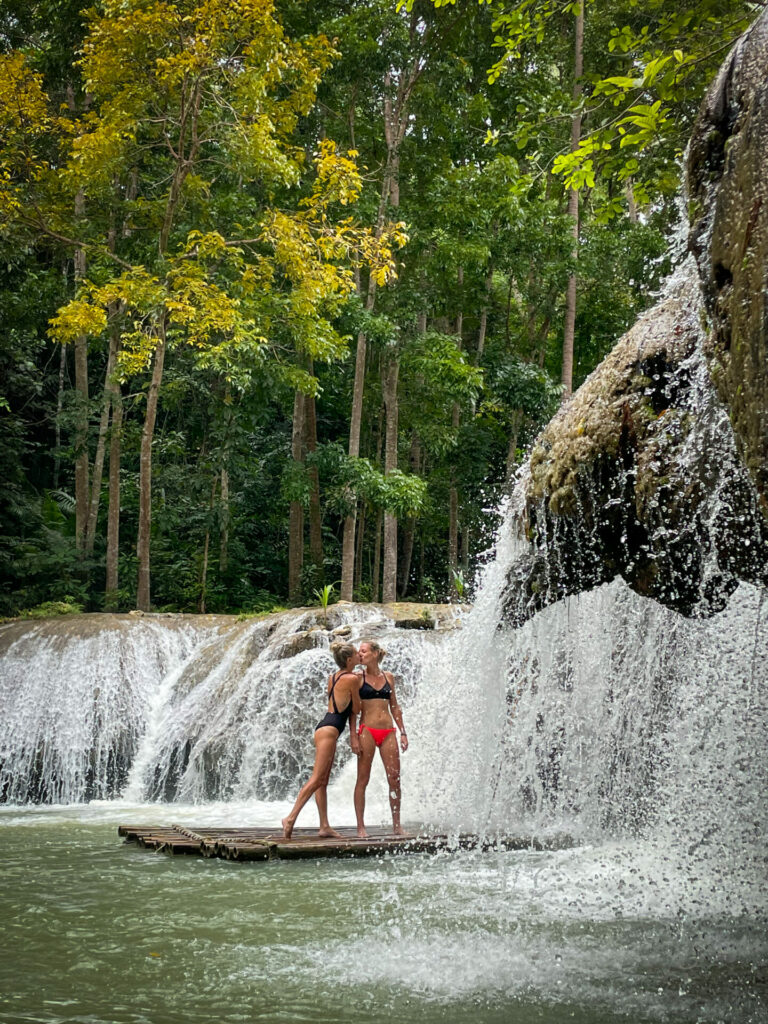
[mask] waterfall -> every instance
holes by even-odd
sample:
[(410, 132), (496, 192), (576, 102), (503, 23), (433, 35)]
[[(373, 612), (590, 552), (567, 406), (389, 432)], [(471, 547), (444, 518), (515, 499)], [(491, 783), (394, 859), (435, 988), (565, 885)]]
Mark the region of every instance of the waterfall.
[[(327, 648), (341, 634), (354, 639), (376, 635), (389, 651), (388, 667), (401, 679), (400, 696), (407, 707), (420, 683), (424, 653), (440, 642), (444, 632), (400, 629), (384, 611), (370, 605), (337, 605), (330, 609), (327, 629), (319, 612), (299, 610), (242, 622), (228, 616), (86, 616), (35, 623), (15, 622), (0, 626), (0, 791), (3, 801), (66, 803), (119, 798), (134, 801), (285, 800), (305, 778), (313, 759), (312, 730), (325, 711), (325, 679), (336, 667)], [(339, 744), (338, 764), (343, 765), (351, 755), (348, 744)]]
[[(686, 544), (686, 531), (705, 539), (690, 556), (697, 561), (700, 617), (689, 618), (634, 592), (621, 579), (554, 601), (518, 628), (506, 625), (505, 606), (514, 567), (532, 563), (524, 513), (525, 475), (515, 491), (474, 608), (462, 632), (447, 639), (427, 669), (412, 712), (418, 744), (408, 768), (408, 785), (415, 792), (419, 819), (457, 830), (540, 835), (566, 831), (582, 843), (625, 850), (615, 867), (624, 911), (642, 913), (656, 897), (663, 908), (750, 914), (761, 904), (768, 820), (768, 602), (764, 590), (743, 582), (714, 615), (709, 582), (727, 573), (717, 533), (741, 514), (743, 548), (749, 552), (760, 515), (757, 503), (728, 509), (729, 480), (748, 482), (727, 415), (710, 386), (701, 344), (703, 333), (699, 287), (692, 260), (688, 258), (667, 287), (684, 296), (700, 337), (695, 351), (678, 369), (690, 384), (689, 415), (693, 422), (677, 472), (682, 485), (704, 487), (706, 496), (696, 528), (683, 522), (673, 538), (660, 513), (653, 542), (661, 556), (667, 543)], [(538, 546), (549, 560), (578, 559), (580, 554), (554, 533)], [(592, 882), (602, 888), (611, 859), (602, 856)], [(599, 550), (584, 515), (583, 549)], [(673, 471), (660, 463), (657, 473)]]
[[(689, 389), (680, 413), (692, 420), (674, 482), (706, 489), (695, 531), (682, 521), (672, 537), (655, 493), (642, 494), (659, 519), (651, 540), (660, 566), (668, 545), (691, 546), (703, 618), (688, 618), (634, 592), (620, 579), (553, 602), (520, 627), (505, 625), (505, 606), (514, 568), (531, 558), (524, 513), (525, 470), (506, 511), (495, 549), (488, 557), (474, 607), (457, 631), (402, 630), (380, 606), (336, 604), (325, 623), (318, 612), (303, 610), (242, 622), (231, 617), (97, 616), (0, 626), (0, 794), (6, 802), (70, 802), (121, 797), (131, 801), (271, 801), (291, 798), (313, 762), (312, 730), (324, 709), (324, 681), (334, 666), (327, 647), (335, 637), (377, 636), (389, 651), (385, 667), (396, 675), (412, 748), (403, 757), (403, 817), (448, 829), (545, 835), (565, 831), (587, 844), (636, 840), (653, 844), (656, 866), (672, 855), (715, 866), (706, 878), (754, 876), (768, 820), (764, 796), (768, 782), (768, 609), (765, 592), (743, 582), (714, 615), (709, 583), (727, 573), (717, 538), (735, 512), (725, 507), (732, 479), (747, 480), (726, 413), (711, 388), (702, 349), (703, 316), (696, 268), (691, 257), (680, 265), (665, 292), (678, 295), (700, 343), (676, 371)], [(600, 547), (586, 526), (575, 547), (556, 534), (536, 541), (548, 559), (574, 561)], [(333, 804), (350, 812), (354, 769), (347, 742), (341, 742), (332, 789)], [(746, 505), (741, 511), (744, 549), (750, 550), (760, 511)], [(369, 807), (386, 817), (384, 777), (374, 776)], [(628, 484), (619, 467), (616, 494)]]
[(124, 785), (155, 694), (163, 679), (187, 659), (199, 640), (199, 632), (187, 627), (168, 629), (155, 620), (132, 620), (128, 617), (83, 616), (77, 623), (65, 619), (36, 623), (10, 623), (0, 627), (3, 652), (0, 661), (0, 796), (7, 802), (34, 801), (68, 803), (90, 798), (103, 799), (119, 791)]

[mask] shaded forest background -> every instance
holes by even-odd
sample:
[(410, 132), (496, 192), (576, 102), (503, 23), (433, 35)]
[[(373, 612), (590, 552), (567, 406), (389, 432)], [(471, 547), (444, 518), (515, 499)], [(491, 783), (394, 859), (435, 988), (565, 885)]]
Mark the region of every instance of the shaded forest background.
[(393, 0), (207, 0), (108, 0), (83, 13), (82, 0), (4, 1), (0, 26), (0, 457), (4, 479), (0, 507), (0, 614), (12, 615), (54, 600), (89, 610), (260, 611), (285, 603), (313, 603), (326, 583), (348, 600), (435, 600), (466, 596), (498, 523), (497, 509), (527, 444), (654, 297), (670, 267), (669, 246), (681, 218), (679, 162), (692, 119), (711, 75), (761, 5), (707, 1), (686, 9), (661, 0), (480, 5), (474, 0), (398, 7)]

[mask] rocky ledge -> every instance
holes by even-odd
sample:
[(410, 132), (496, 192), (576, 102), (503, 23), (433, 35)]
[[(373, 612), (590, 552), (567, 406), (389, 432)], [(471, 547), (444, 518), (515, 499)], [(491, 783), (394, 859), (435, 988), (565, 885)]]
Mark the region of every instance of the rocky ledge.
[(277, 649), (276, 657), (285, 658), (315, 647), (326, 646), (329, 640), (361, 636), (364, 632), (374, 637), (394, 628), (422, 630), (437, 635), (459, 628), (470, 606), (465, 605), (398, 602), (386, 604), (339, 602), (328, 607), (327, 612), (315, 607), (302, 607), (255, 616), (173, 613), (84, 613), (37, 619), (14, 619), (0, 624), (0, 656), (20, 639), (38, 635), (52, 641), (78, 638), (89, 639), (109, 631), (123, 633), (135, 628), (138, 622), (145, 626), (171, 630), (187, 629), (211, 630), (220, 634), (245, 632), (256, 619), (265, 626), (258, 631), (259, 644), (265, 645), (278, 631), (285, 638)]

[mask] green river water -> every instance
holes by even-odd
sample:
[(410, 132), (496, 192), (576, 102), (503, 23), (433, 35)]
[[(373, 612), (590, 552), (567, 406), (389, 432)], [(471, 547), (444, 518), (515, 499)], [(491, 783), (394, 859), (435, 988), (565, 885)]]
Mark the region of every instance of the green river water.
[(179, 1022), (385, 1022), (400, 1024), (449, 1022), (605, 1024), (654, 1021), (753, 1024), (768, 1020), (766, 991), (768, 944), (763, 927), (737, 908), (712, 918), (664, 912), (665, 893), (646, 904), (636, 899), (643, 886), (626, 893), (627, 880), (643, 868), (639, 851), (585, 847), (553, 853), (463, 853), (350, 861), (309, 861), (244, 864), (154, 854), (122, 843), (115, 830), (119, 821), (193, 820), (175, 808), (122, 809), (117, 804), (65, 809), (9, 808), (0, 811), (0, 918), (4, 942), (0, 970), (0, 1021), (172, 1024)]

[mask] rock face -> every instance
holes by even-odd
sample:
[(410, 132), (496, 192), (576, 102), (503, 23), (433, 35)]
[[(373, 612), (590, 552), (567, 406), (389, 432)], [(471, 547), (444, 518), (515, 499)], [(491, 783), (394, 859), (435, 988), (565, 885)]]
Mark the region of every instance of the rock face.
[(688, 187), (691, 204), (691, 247), (696, 256), (711, 326), (704, 345), (713, 381), (731, 419), (740, 453), (760, 495), (763, 511), (768, 514), (768, 16), (764, 13), (735, 47), (712, 86), (702, 108), (691, 144), (687, 166)]
[(740, 580), (768, 586), (768, 11), (760, 17), (732, 51), (703, 104), (691, 141), (687, 169), (691, 202), (690, 255), (669, 285), (661, 302), (640, 319), (538, 437), (517, 493), (519, 520), (528, 541), (510, 570), (505, 596), (506, 618), (518, 624), (557, 599), (622, 576), (634, 590), (689, 615), (707, 615), (722, 608)]

